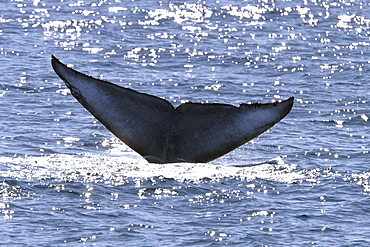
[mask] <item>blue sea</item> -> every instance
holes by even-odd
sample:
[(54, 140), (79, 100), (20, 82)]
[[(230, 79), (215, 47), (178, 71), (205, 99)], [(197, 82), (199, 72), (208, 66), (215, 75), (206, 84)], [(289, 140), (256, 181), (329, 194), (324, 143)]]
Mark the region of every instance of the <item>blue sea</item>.
[[(369, 78), (370, 74), (370, 5), (368, 1), (346, 0), (189, 0), (185, 1), (103, 0), (2, 0), (0, 7), (0, 246), (311, 246), (370, 246), (370, 172), (369, 168), (370, 110)], [(268, 103), (295, 97), (293, 109), (282, 121), (258, 137), (226, 155), (208, 163), (150, 164), (112, 134), (76, 101), (61, 79), (54, 72), (50, 63), (51, 54), (80, 72), (129, 88), (166, 99), (175, 106), (185, 102), (225, 103), (235, 105), (252, 102)]]

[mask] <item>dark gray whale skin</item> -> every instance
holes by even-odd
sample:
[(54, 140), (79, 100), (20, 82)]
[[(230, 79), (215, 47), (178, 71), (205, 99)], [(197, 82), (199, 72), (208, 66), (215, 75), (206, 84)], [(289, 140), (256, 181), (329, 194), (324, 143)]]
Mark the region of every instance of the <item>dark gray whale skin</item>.
[(61, 63), (56, 57), (52, 56), (51, 60), (53, 69), (66, 84), (75, 98), (97, 119), (110, 131), (131, 148), (145, 158), (150, 163), (175, 163), (180, 162), (203, 163), (213, 160), (231, 151), (258, 136), (276, 124), (289, 113), (293, 105), (293, 97), (281, 102), (262, 104), (257, 103), (251, 104), (243, 104), (236, 106), (225, 104), (184, 103), (176, 108), (169, 102), (161, 98), (122, 87), (109, 82), (97, 79), (79, 72)]

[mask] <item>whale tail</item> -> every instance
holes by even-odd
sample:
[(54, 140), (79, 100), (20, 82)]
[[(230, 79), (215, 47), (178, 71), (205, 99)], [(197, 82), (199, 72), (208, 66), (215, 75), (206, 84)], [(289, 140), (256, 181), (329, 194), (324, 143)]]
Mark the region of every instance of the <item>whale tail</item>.
[(74, 97), (96, 118), (110, 131), (131, 148), (150, 162), (155, 163), (193, 162), (200, 163), (211, 161), (231, 151), (256, 137), (270, 128), (286, 116), (290, 111), (293, 105), (293, 97), (281, 102), (262, 104), (242, 104), (238, 107), (225, 104), (185, 103), (175, 108), (168, 101), (148, 94), (142, 93), (91, 77), (68, 67), (52, 55), (52, 67), (59, 77), (64, 81)]

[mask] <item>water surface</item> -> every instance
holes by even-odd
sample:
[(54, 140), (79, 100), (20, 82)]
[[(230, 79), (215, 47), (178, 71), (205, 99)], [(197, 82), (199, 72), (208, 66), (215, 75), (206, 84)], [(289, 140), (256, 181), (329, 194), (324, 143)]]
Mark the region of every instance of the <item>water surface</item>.
[[(370, 107), (368, 91), (370, 7), (366, 1), (125, 1), (68, 1), (0, 1), (0, 127), (0, 182), (1, 241), (4, 246), (76, 246), (80, 245), (113, 246), (215, 246), (219, 245), (252, 246), (366, 246), (370, 245), (369, 222), (369, 111)], [(162, 97), (176, 106), (186, 101), (237, 104), (257, 101), (264, 103), (295, 97), (294, 107), (288, 116), (266, 133), (225, 156), (206, 164), (149, 164), (111, 134), (78, 103), (50, 66), (51, 54), (82, 72), (135, 90)]]

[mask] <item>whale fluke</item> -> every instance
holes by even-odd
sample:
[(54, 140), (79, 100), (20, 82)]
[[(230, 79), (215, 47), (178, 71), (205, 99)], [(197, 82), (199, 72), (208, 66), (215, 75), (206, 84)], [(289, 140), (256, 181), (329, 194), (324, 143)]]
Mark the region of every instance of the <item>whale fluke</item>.
[(158, 97), (142, 93), (91, 77), (68, 67), (52, 55), (52, 67), (58, 75), (66, 84), (75, 98), (110, 131), (131, 148), (145, 158), (148, 162), (159, 163), (191, 162), (202, 163), (211, 161), (231, 151), (256, 137), (273, 126), (289, 113), (293, 104), (293, 97), (281, 102), (262, 104), (242, 104), (238, 107), (226, 104), (185, 103), (175, 108), (167, 101)]

